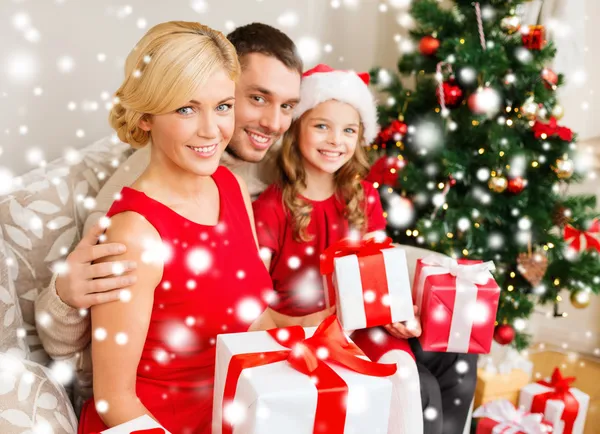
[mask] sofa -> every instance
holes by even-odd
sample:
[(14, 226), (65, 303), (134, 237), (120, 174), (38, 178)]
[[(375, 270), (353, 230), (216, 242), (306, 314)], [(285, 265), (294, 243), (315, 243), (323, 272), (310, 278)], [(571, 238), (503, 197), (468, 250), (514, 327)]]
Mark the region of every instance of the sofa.
[[(94, 199), (104, 183), (133, 151), (129, 147), (111, 135), (77, 151), (73, 151), (43, 167), (37, 168), (15, 179), (13, 191), (0, 197), (0, 325), (0, 430), (1, 434), (36, 433), (72, 434), (77, 432), (77, 416), (74, 411), (72, 378), (77, 356), (67, 360), (51, 360), (41, 344), (36, 327), (50, 326), (45, 319), (34, 317), (34, 302), (40, 290), (50, 283), (54, 265), (63, 260), (80, 239), (85, 219), (94, 205)], [(412, 279), (416, 259), (425, 255), (428, 251), (407, 246), (407, 255)]]

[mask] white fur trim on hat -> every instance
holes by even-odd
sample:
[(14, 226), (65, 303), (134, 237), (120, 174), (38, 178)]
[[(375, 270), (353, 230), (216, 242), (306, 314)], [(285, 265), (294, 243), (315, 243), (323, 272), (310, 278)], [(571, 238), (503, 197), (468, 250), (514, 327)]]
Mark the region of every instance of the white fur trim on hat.
[(369, 145), (376, 137), (378, 132), (377, 111), (375, 99), (367, 86), (355, 72), (334, 70), (330, 72), (318, 72), (303, 78), (301, 84), (300, 101), (295, 108), (293, 116), (294, 120), (298, 119), (306, 112), (321, 103), (333, 99), (353, 106), (359, 113), (364, 129), (364, 135), (365, 145)]

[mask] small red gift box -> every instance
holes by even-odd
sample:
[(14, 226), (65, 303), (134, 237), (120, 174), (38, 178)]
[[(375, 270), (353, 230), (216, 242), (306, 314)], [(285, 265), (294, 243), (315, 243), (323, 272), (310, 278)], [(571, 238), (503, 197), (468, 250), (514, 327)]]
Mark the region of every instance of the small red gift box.
[(468, 260), (456, 260), (440, 254), (434, 254), (417, 261), (413, 290), (413, 300), (418, 307), (421, 316), (422, 334), (419, 339), (424, 351), (467, 353), (490, 353), (500, 293), (500, 289), (490, 273), (494, 268), (494, 263)]
[(473, 417), (482, 419), (478, 422), (476, 434), (543, 434), (552, 432), (552, 425), (548, 422), (544, 420), (541, 414), (528, 413), (521, 409), (517, 410), (512, 403), (507, 400), (497, 400), (488, 403), (474, 411)]
[(541, 50), (546, 44), (545, 34), (545, 30), (544, 26), (540, 25), (531, 25), (526, 27), (522, 31), (522, 41), (525, 47), (531, 50)]

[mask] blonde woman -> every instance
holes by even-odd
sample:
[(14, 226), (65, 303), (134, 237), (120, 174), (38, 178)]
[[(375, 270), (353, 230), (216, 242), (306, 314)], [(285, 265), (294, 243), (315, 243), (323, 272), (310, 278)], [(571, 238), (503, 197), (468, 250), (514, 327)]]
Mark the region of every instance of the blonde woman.
[(221, 33), (197, 23), (169, 22), (152, 27), (127, 58), (125, 80), (116, 93), (118, 100), (110, 114), (110, 122), (121, 140), (136, 148), (150, 145), (151, 157), (149, 166), (132, 186), (124, 188), (108, 213), (110, 224), (106, 232), (106, 242), (125, 244), (127, 253), (101, 259), (95, 266), (106, 275), (116, 272), (107, 262), (116, 260), (123, 264), (137, 262), (133, 285), (121, 293), (121, 301), (94, 306), (91, 311), (94, 401), (88, 401), (82, 411), (79, 433), (97, 432), (146, 414), (154, 418), (173, 434), (210, 432), (212, 409), (215, 336), (220, 333), (245, 331), (267, 317), (263, 313), (263, 294), (273, 286), (258, 254), (249, 195), (243, 182), (218, 162), (234, 131), (234, 90), (240, 68), (234, 47)]

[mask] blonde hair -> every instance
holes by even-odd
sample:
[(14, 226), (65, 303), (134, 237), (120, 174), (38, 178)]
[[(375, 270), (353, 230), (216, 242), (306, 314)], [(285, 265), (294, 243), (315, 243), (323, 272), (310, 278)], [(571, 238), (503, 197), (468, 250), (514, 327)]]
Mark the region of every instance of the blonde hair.
[[(306, 188), (306, 173), (302, 160), (302, 156), (298, 145), (301, 123), (310, 111), (308, 111), (301, 117), (293, 122), (290, 128), (283, 136), (281, 147), (277, 156), (278, 177), (277, 182), (282, 191), (283, 204), (292, 217), (294, 239), (299, 242), (311, 241), (312, 236), (307, 233), (312, 207), (311, 203), (300, 196), (300, 188)], [(367, 157), (363, 147), (364, 141), (363, 136), (364, 128), (361, 122), (358, 134), (360, 138), (355, 151), (350, 160), (334, 173), (335, 194), (345, 207), (344, 217), (348, 220), (350, 228), (357, 230), (363, 234), (366, 230), (365, 203), (365, 196), (361, 181), (366, 175), (369, 167)]]
[(187, 103), (196, 90), (201, 86), (217, 71), (224, 70), (232, 80), (236, 81), (240, 71), (240, 67), (235, 49), (223, 34), (197, 22), (172, 21), (159, 24), (151, 28), (128, 55), (125, 66), (125, 79), (115, 94), (115, 103), (109, 114), (109, 123), (116, 131), (120, 140), (136, 148), (142, 147), (147, 144), (150, 138), (150, 133), (141, 129), (138, 123), (147, 116), (168, 113)]

